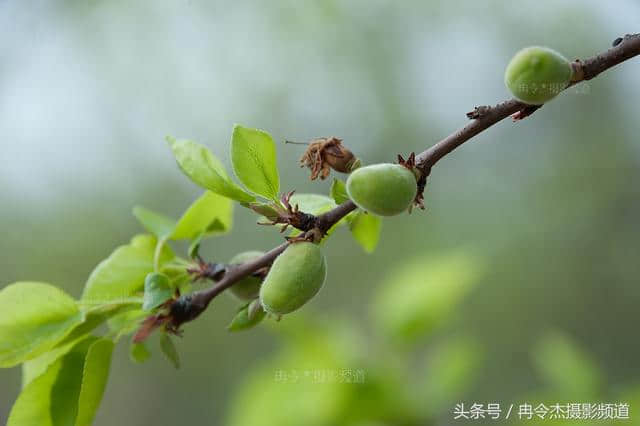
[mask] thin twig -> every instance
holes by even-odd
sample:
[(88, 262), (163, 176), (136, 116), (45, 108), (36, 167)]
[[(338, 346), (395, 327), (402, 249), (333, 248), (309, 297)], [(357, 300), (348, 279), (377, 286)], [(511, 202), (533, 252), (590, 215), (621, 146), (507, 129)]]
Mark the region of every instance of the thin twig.
[[(493, 106), (476, 107), (475, 111), (468, 114), (469, 118), (476, 118), (468, 124), (421, 153), (416, 157), (417, 165), (428, 173), (433, 165), (443, 157), (468, 140), (498, 122), (531, 106), (514, 99), (510, 99)], [(602, 72), (617, 65), (622, 62), (640, 54), (640, 34), (625, 35), (621, 42), (602, 53), (584, 60), (577, 60), (572, 64), (575, 76), (570, 85), (571, 86), (583, 81), (592, 79)]]
[[(500, 103), (494, 106), (486, 106), (478, 107), (467, 116), (473, 120), (462, 128), (451, 134), (416, 156), (416, 164), (427, 176), (438, 161), (456, 148), (483, 131), (500, 121), (517, 113), (514, 119), (521, 119), (527, 116), (540, 107), (525, 104), (515, 99), (511, 99)], [(634, 34), (625, 36), (612, 47), (603, 53), (587, 59), (573, 61), (574, 76), (570, 86), (595, 77), (602, 72), (640, 54), (640, 34)], [(201, 291), (195, 292), (190, 296), (195, 311), (189, 320), (193, 319), (206, 309), (212, 299), (241, 279), (272, 263), (288, 246), (289, 241), (274, 248), (261, 257), (228, 270), (222, 279), (209, 288)], [(356, 205), (351, 201), (346, 201), (330, 211), (316, 217), (315, 227), (323, 234), (340, 220), (352, 211), (356, 209)]]

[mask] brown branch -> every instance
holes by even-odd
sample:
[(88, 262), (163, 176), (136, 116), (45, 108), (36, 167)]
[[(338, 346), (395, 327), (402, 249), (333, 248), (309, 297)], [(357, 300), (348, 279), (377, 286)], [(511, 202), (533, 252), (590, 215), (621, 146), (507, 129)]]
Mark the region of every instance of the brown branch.
[(195, 309), (203, 310), (207, 307), (211, 300), (223, 291), (231, 286), (242, 278), (250, 275), (261, 268), (271, 265), (275, 258), (285, 250), (288, 246), (290, 242), (285, 242), (266, 253), (262, 256), (252, 261), (248, 262), (229, 268), (221, 280), (209, 288), (201, 291), (195, 292), (191, 295), (191, 301)]
[(338, 222), (344, 217), (358, 207), (350, 200), (339, 205), (333, 209), (323, 214), (316, 217), (315, 227), (319, 229), (323, 235), (334, 225)]
[[(185, 309), (181, 302), (178, 303), (181, 312), (172, 313), (172, 324), (176, 329), (183, 323), (194, 319), (207, 308), (212, 299), (243, 278), (250, 275), (260, 269), (272, 264), (275, 259), (287, 248), (290, 242), (288, 241), (271, 250), (255, 260), (233, 267), (229, 267), (223, 277), (210, 288), (200, 291), (195, 292), (181, 300), (187, 300), (189, 307)], [(323, 235), (330, 228), (352, 211), (356, 209), (356, 205), (352, 201), (347, 201), (328, 212), (316, 217), (316, 226)]]
[[(515, 99), (511, 99), (500, 103), (494, 106), (486, 106), (478, 107), (472, 112), (467, 114), (473, 121), (419, 154), (416, 160), (419, 167), (428, 175), (431, 169), (440, 159), (471, 138), (500, 121), (522, 111), (525, 117), (531, 114), (532, 106), (523, 103)], [(570, 85), (571, 86), (583, 81), (592, 79), (602, 72), (617, 65), (622, 62), (640, 54), (640, 34), (625, 35), (626, 36), (614, 46), (602, 53), (582, 61), (577, 59), (572, 65), (574, 69), (574, 77)], [(524, 118), (522, 115), (514, 118)], [(534, 106), (536, 110), (541, 106)]]
[[(542, 105), (527, 105), (515, 99), (511, 99), (492, 106), (477, 107), (473, 112), (467, 114), (473, 121), (440, 141), (415, 157), (417, 165), (427, 177), (432, 168), (438, 161), (463, 143), (500, 121), (515, 114), (514, 119), (522, 119), (539, 109)], [(181, 303), (175, 305), (180, 307), (180, 314), (173, 317), (174, 325), (178, 326), (182, 323), (193, 319), (206, 309), (212, 299), (241, 279), (272, 263), (288, 246), (289, 241), (274, 248), (258, 259), (229, 269), (221, 279), (211, 287), (184, 297)], [(583, 81), (592, 79), (602, 72), (640, 54), (640, 34), (625, 35), (621, 41), (617, 39), (613, 47), (605, 52), (590, 58), (573, 62), (574, 75), (570, 86)], [(328, 212), (315, 217), (314, 228), (324, 235), (328, 229), (356, 208), (352, 201), (346, 201)], [(190, 307), (185, 314), (185, 301)]]

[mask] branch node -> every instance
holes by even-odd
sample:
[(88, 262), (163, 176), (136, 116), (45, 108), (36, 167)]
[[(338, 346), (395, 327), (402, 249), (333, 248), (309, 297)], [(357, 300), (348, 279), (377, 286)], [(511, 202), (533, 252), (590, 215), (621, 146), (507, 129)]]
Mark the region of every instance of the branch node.
[(534, 113), (536, 111), (544, 105), (527, 105), (515, 113), (511, 115), (511, 117), (514, 122), (522, 120), (528, 117)]
[(472, 119), (480, 119), (487, 115), (491, 110), (491, 106), (476, 106), (473, 111), (466, 113), (467, 118)]
[(572, 72), (572, 74), (570, 82), (571, 85), (584, 80), (584, 66), (583, 62), (579, 59), (575, 59), (571, 64)]
[[(276, 203), (267, 206), (270, 212), (269, 217), (265, 216), (269, 222), (256, 222), (260, 225), (274, 225), (283, 224), (279, 232), (284, 233), (288, 227), (291, 226), (300, 230), (306, 231), (313, 227), (315, 222), (315, 216), (299, 210), (299, 205), (291, 205), (291, 198), (296, 191), (291, 191), (282, 195), (280, 200), (280, 204)], [(249, 206), (255, 211), (266, 211), (265, 207), (259, 205), (260, 209)]]
[(219, 263), (211, 262), (205, 262), (202, 258), (198, 257), (198, 262), (196, 267), (187, 269), (187, 272), (192, 275), (193, 282), (203, 279), (209, 279), (215, 281), (220, 280), (225, 274), (227, 269), (227, 265)]
[(424, 193), (428, 172), (424, 169), (417, 166), (415, 152), (411, 152), (411, 153), (406, 161), (401, 154), (397, 155), (399, 165), (400, 164), (412, 172), (416, 178), (417, 192), (413, 202), (410, 206), (408, 212), (412, 212), (413, 207), (418, 207), (422, 210), (425, 210), (424, 201)]

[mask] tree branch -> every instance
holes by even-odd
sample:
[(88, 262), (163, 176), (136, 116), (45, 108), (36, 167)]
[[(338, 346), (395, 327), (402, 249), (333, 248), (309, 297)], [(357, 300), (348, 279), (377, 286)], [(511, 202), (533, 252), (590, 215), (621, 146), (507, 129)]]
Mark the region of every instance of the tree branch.
[[(542, 105), (527, 105), (515, 99), (511, 99), (492, 106), (481, 106), (466, 115), (473, 121), (416, 156), (416, 165), (427, 177), (433, 167), (439, 160), (470, 139), (498, 122), (510, 116), (517, 120), (527, 117)], [(189, 314), (179, 318), (174, 317), (174, 325), (178, 326), (182, 323), (193, 319), (206, 309), (212, 299), (241, 279), (264, 267), (269, 266), (291, 243), (287, 241), (271, 250), (258, 259), (229, 269), (220, 280), (211, 287), (186, 296), (191, 306)], [(613, 47), (602, 53), (582, 61), (578, 59), (572, 63), (574, 74), (569, 87), (580, 82), (594, 78), (602, 72), (640, 54), (640, 34), (632, 34), (616, 40)], [(325, 232), (357, 207), (352, 201), (346, 201), (328, 212), (315, 217), (314, 227), (324, 236)]]
[[(515, 99), (511, 99), (500, 103), (494, 106), (488, 106), (476, 107), (475, 111), (467, 114), (473, 121), (419, 154), (416, 159), (417, 165), (428, 174), (430, 170), (440, 159), (471, 138), (500, 121), (514, 114), (524, 111), (524, 117), (514, 117), (514, 119), (524, 118), (540, 107), (525, 104)], [(617, 65), (622, 62), (640, 54), (640, 34), (627, 35), (618, 43), (603, 53), (582, 61), (578, 59), (571, 64), (575, 74), (569, 87), (583, 81), (590, 80), (602, 72)]]
[(223, 291), (228, 288), (241, 279), (264, 267), (271, 265), (275, 258), (285, 250), (289, 244), (288, 241), (276, 247), (255, 260), (231, 267), (227, 270), (222, 279), (208, 289), (196, 292), (191, 295), (191, 301), (195, 309), (205, 310), (211, 300)]

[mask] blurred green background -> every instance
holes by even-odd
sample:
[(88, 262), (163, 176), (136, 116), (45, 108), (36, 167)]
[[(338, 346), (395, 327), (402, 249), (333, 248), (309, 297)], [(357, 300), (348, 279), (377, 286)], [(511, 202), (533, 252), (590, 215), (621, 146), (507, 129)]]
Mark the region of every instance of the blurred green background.
[[(637, 337), (640, 272), (640, 146), (637, 102), (640, 97), (640, 61), (636, 59), (570, 90), (521, 123), (501, 122), (442, 161), (433, 171), (426, 193), (427, 211), (385, 220), (380, 246), (373, 255), (365, 255), (346, 232), (337, 232), (324, 248), (330, 270), (326, 287), (302, 312), (246, 333), (228, 334), (225, 329), (237, 305), (230, 297), (219, 297), (199, 320), (187, 326), (179, 345), (184, 366), (175, 372), (157, 351), (147, 365), (132, 365), (125, 344), (118, 345), (106, 394), (95, 424), (328, 425), (451, 424), (455, 403), (592, 402), (630, 401), (632, 422), (640, 395), (640, 344)], [(129, 211), (136, 203), (177, 217), (201, 192), (178, 171), (163, 136), (187, 137), (208, 145), (227, 165), (232, 123), (266, 129), (279, 141), (337, 135), (367, 163), (393, 160), (396, 154), (422, 150), (466, 123), (465, 113), (477, 105), (495, 103), (509, 96), (501, 78), (505, 65), (518, 48), (535, 44), (551, 46), (572, 59), (604, 51), (617, 36), (638, 31), (640, 4), (636, 1), (488, 1), (480, 2), (351, 0), (347, 1), (34, 1), (0, 1), (0, 232), (0, 286), (24, 279), (55, 283), (77, 298), (92, 267), (141, 229)], [(225, 261), (241, 250), (271, 248), (282, 238), (275, 230), (256, 226), (253, 213), (237, 208), (234, 233), (208, 241), (202, 251), (211, 260)], [(312, 183), (297, 164), (301, 147), (281, 144), (278, 151), (283, 189), (327, 193), (330, 182)], [(20, 370), (0, 370), (0, 419), (5, 419), (19, 391)], [(364, 375), (364, 383), (318, 383), (311, 378), (319, 371), (341, 372), (348, 368)], [(282, 379), (294, 370), (302, 374), (301, 384)]]

